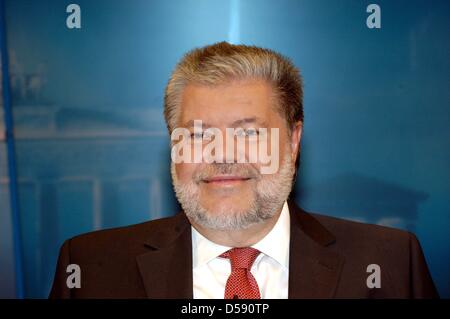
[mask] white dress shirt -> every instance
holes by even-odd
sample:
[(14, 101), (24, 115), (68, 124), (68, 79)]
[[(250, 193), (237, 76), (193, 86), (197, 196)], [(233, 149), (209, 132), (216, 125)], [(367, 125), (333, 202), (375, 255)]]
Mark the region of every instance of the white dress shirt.
[[(262, 299), (288, 299), (289, 255), (290, 231), (290, 222), (289, 211), (287, 203), (285, 202), (280, 215), (275, 225), (269, 233), (261, 240), (252, 247), (261, 252), (252, 265), (251, 272), (257, 281)], [(231, 268), (230, 259), (217, 257), (232, 248), (216, 244), (206, 238), (198, 232), (192, 225), (193, 295), (194, 299), (223, 299), (227, 280), (231, 272)]]

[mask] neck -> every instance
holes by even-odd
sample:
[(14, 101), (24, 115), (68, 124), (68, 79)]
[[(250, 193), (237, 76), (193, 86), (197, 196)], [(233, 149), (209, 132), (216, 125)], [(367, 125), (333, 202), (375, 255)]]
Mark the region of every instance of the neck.
[(192, 226), (202, 235), (209, 240), (219, 245), (231, 247), (248, 247), (257, 243), (267, 235), (274, 227), (281, 213), (283, 205), (274, 216), (260, 223), (252, 225), (249, 228), (236, 230), (221, 230), (209, 229), (197, 224), (190, 220)]

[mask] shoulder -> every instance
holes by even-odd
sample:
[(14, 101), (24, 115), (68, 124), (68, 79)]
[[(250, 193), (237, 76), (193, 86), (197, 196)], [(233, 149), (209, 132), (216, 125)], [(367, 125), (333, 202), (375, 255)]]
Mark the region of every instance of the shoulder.
[(334, 251), (344, 257), (347, 265), (353, 266), (376, 264), (395, 273), (399, 270), (403, 271), (409, 268), (413, 251), (421, 251), (420, 246), (414, 234), (408, 231), (377, 225), (358, 222), (317, 214), (310, 214), (313, 218), (332, 234), (335, 239), (333, 244), (329, 246), (330, 250)]
[[(326, 248), (343, 257), (344, 265), (342, 272), (342, 284), (339, 291), (340, 295), (348, 297), (355, 296), (363, 296), (385, 298), (432, 298), (439, 297), (427, 266), (421, 246), (415, 235), (411, 232), (378, 225), (368, 224), (317, 214), (306, 213), (334, 236), (335, 241)], [(366, 283), (369, 274), (376, 269), (381, 273), (381, 289), (367, 289), (360, 283)], [(359, 287), (359, 290), (354, 287)]]
[(180, 213), (174, 216), (163, 218), (141, 223), (127, 226), (90, 232), (79, 235), (66, 240), (63, 246), (73, 258), (79, 257), (83, 259), (89, 259), (94, 260), (100, 255), (108, 254), (119, 255), (138, 253), (145, 250), (145, 244), (155, 238), (163, 238), (165, 234), (170, 233), (170, 231), (179, 227), (180, 222), (183, 218)]
[(392, 244), (407, 245), (412, 240), (416, 240), (415, 235), (411, 232), (384, 226), (359, 222), (313, 213), (308, 213), (336, 237), (337, 242), (355, 242), (366, 244)]

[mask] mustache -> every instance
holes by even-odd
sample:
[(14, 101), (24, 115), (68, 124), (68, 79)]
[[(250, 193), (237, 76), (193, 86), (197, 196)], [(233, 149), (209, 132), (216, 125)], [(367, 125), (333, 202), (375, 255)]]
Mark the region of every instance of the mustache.
[(250, 164), (234, 163), (212, 163), (198, 169), (198, 171), (194, 173), (193, 177), (193, 181), (197, 184), (204, 180), (209, 179), (217, 175), (232, 175), (248, 179), (260, 179), (261, 175), (260, 176), (259, 170)]

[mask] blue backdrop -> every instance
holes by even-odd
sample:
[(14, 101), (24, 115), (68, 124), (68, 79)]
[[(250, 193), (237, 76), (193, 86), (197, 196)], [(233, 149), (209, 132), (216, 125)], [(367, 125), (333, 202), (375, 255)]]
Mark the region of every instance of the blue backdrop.
[[(46, 297), (49, 291), (59, 247), (66, 238), (88, 231), (131, 224), (174, 214), (179, 207), (172, 192), (169, 170), (169, 139), (162, 116), (163, 89), (175, 63), (189, 49), (223, 40), (269, 47), (290, 57), (303, 73), (305, 85), (305, 123), (300, 174), (295, 190), (296, 201), (306, 209), (330, 215), (411, 230), (416, 233), (422, 244), (432, 274), (442, 296), (450, 297), (450, 251), (448, 247), (450, 223), (450, 147), (450, 62), (449, 21), (450, 1), (375, 1), (381, 7), (381, 29), (369, 29), (366, 24), (368, 1), (264, 1), (260, 0), (84, 1), (46, 1), (4, 0), (5, 38), (1, 38), (9, 58), (7, 73), (14, 131), (15, 152), (12, 157), (17, 168), (15, 172), (8, 171), (4, 111), (0, 108), (0, 297)], [(72, 2), (81, 7), (81, 29), (68, 29), (66, 8)], [(11, 203), (10, 194), (15, 190), (12, 176), (17, 179), (18, 202)], [(3, 93), (2, 105), (8, 110)]]

